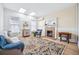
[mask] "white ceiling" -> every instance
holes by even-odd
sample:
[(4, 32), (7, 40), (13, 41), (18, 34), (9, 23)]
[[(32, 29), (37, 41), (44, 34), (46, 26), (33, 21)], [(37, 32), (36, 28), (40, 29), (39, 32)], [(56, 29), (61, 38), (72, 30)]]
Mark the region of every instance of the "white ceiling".
[(17, 11), (21, 8), (23, 8), (27, 10), (25, 13), (26, 14), (28, 14), (32, 12), (36, 12), (37, 16), (44, 16), (52, 12), (56, 12), (63, 9), (70, 7), (76, 4), (70, 3), (5, 3), (3, 4), (5, 8), (11, 9)]

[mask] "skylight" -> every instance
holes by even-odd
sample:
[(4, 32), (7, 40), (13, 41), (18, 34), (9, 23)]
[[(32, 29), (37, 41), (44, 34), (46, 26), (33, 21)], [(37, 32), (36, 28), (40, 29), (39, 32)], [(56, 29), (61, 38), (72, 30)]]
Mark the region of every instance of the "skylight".
[(28, 15), (33, 16), (37, 15), (36, 14), (35, 12), (32, 12)]
[(22, 8), (20, 8), (19, 11), (20, 13), (24, 13), (26, 10)]

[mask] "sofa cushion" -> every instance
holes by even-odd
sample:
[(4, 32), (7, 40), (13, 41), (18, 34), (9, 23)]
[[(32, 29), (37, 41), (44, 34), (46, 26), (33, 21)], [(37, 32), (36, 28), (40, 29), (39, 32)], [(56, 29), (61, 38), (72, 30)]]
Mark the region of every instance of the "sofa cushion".
[(2, 47), (7, 44), (5, 37), (2, 35), (0, 35), (0, 47)]

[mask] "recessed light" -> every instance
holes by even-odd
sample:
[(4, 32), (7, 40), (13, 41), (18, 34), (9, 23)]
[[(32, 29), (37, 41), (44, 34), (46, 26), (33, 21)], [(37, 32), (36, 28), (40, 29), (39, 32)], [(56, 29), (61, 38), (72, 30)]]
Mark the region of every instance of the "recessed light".
[(32, 12), (28, 15), (33, 16), (37, 14), (34, 12)]
[(20, 13), (24, 13), (26, 10), (22, 8), (20, 8), (19, 11)]

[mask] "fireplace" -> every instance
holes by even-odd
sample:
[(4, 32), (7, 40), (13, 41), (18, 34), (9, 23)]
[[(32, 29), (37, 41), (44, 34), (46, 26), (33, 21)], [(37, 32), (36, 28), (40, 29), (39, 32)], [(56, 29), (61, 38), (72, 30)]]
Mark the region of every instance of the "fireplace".
[(51, 31), (47, 31), (47, 35), (48, 37), (52, 37), (53, 32)]
[(45, 32), (45, 33), (47, 37), (51, 37), (55, 38), (55, 27), (46, 27)]

